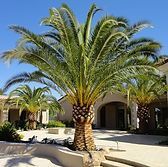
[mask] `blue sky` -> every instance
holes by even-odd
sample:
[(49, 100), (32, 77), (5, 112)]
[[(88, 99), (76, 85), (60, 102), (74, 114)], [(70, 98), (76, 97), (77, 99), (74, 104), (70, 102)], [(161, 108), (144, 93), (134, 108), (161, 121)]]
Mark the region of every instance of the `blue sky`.
[[(86, 13), (91, 3), (96, 3), (98, 7), (104, 9), (95, 17), (95, 21), (103, 15), (107, 14), (109, 15), (111, 14), (117, 16), (124, 16), (132, 23), (143, 20), (148, 20), (155, 27), (151, 29), (147, 29), (142, 32), (140, 32), (138, 36), (143, 36), (147, 37), (152, 38), (161, 43), (163, 47), (160, 54), (168, 54), (168, 1), (166, 0), (118, 0), (94, 0), (96, 1), (88, 0), (79, 1), (75, 0), (69, 0), (65, 1), (59, 0), (2, 0), (0, 3), (0, 53), (7, 50), (14, 48), (19, 37), (18, 35), (8, 29), (8, 26), (14, 24), (21, 25), (29, 29), (34, 32), (39, 33), (46, 31), (46, 28), (40, 25), (41, 18), (48, 16), (48, 9), (52, 7), (59, 7), (63, 3), (67, 3), (71, 7), (78, 19), (80, 23), (84, 22), (86, 17)], [(10, 65), (5, 64), (0, 60), (0, 87), (2, 87), (9, 78), (21, 72), (29, 71), (33, 71), (34, 68), (28, 65), (20, 65), (15, 62)], [(32, 86), (37, 86), (38, 85), (33, 83)], [(58, 94), (53, 93), (58, 97)], [(9, 90), (11, 90), (15, 87), (13, 87)]]

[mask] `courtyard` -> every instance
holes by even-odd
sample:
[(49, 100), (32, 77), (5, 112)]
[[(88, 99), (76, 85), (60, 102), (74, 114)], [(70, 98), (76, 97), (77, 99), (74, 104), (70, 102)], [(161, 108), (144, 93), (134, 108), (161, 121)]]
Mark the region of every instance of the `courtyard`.
[[(129, 134), (125, 131), (109, 130), (92, 130), (94, 131), (94, 135), (95, 141), (97, 148), (104, 148), (109, 147), (113, 150), (107, 155), (110, 156), (129, 160), (144, 164), (145, 165), (153, 167), (165, 167), (168, 163), (167, 154), (168, 150), (168, 146), (161, 146), (157, 143), (164, 140), (168, 138), (164, 136), (145, 135)], [(39, 166), (39, 167), (45, 164), (47, 164), (45, 166), (57, 167), (61, 166), (56, 159), (48, 159), (45, 157), (35, 157), (31, 155), (1, 155), (0, 161), (2, 165), (7, 167), (22, 166)], [(40, 141), (45, 137), (55, 139), (65, 139), (69, 137), (73, 138), (73, 134), (48, 134), (48, 130), (36, 130), (32, 131), (20, 131), (19, 133), (23, 134), (24, 136), (23, 140), (27, 140), (33, 136), (33, 135), (37, 136), (37, 140)]]

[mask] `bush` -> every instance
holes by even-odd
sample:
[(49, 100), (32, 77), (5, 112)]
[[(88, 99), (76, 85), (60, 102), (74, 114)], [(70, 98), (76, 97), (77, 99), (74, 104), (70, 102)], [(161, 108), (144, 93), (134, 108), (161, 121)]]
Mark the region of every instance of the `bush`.
[(65, 127), (74, 127), (74, 123), (71, 119), (71, 121), (66, 120), (62, 122), (67, 126)]
[(28, 121), (24, 120), (19, 120), (15, 121), (15, 124), (14, 125), (16, 129), (19, 129), (28, 130)]
[(39, 129), (46, 128), (46, 125), (41, 123), (37, 121), (37, 123), (36, 128)]
[(0, 141), (4, 141), (15, 142), (19, 142), (23, 137), (24, 136), (20, 135), (17, 133), (15, 127), (14, 129), (14, 125), (9, 122), (7, 122), (3, 123), (0, 127)]
[(49, 121), (48, 125), (47, 123), (47, 128), (54, 127), (65, 127), (65, 124), (60, 121), (56, 121), (52, 120), (53, 121)]

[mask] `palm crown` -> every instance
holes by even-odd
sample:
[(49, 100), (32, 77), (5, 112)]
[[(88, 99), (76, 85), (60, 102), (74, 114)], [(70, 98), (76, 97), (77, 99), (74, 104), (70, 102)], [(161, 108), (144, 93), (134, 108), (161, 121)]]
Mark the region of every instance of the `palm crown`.
[(92, 104), (104, 93), (109, 89), (109, 87), (116, 83), (121, 75), (122, 74), (130, 73), (141, 65), (145, 66), (150, 64), (143, 56), (155, 56), (160, 45), (152, 40), (143, 38), (139, 39), (132, 39), (133, 35), (140, 30), (150, 25), (146, 22), (141, 22), (129, 27), (126, 18), (107, 16), (103, 17), (92, 29), (91, 26), (93, 16), (98, 10), (95, 5), (92, 5), (88, 13), (87, 19), (84, 25), (80, 25), (71, 11), (65, 3), (61, 8), (57, 9), (54, 8), (50, 10), (50, 16), (42, 20), (42, 24), (52, 27), (51, 31), (45, 34), (37, 35), (22, 27), (18, 26), (10, 26), (11, 29), (22, 35), (22, 37), (19, 41), (17, 47), (13, 50), (4, 53), (3, 58), (7, 60), (18, 59), (22, 62), (31, 64), (37, 67), (38, 70), (30, 74), (24, 73), (13, 78), (7, 84), (7, 88), (11, 83), (29, 80), (29, 79), (44, 83), (58, 91), (62, 91), (67, 95), (69, 100), (73, 104), (87, 105), (88, 106)]
[(36, 81), (44, 84), (54, 89), (59, 92), (63, 92), (66, 94), (69, 101), (73, 106), (73, 119), (76, 124), (76, 128), (74, 142), (75, 149), (84, 150), (92, 150), (95, 148), (92, 135), (91, 126), (90, 126), (94, 119), (93, 106), (97, 99), (104, 95), (109, 91), (113, 90), (116, 84), (122, 82), (122, 79), (130, 75), (134, 75), (136, 71), (150, 68), (153, 63), (151, 57), (157, 57), (158, 51), (161, 47), (160, 44), (150, 39), (142, 38), (134, 39), (134, 34), (143, 29), (150, 26), (147, 22), (140, 22), (131, 26), (129, 25), (127, 20), (122, 17), (106, 16), (102, 18), (93, 26), (92, 25), (93, 16), (99, 11), (95, 4), (91, 6), (84, 24), (79, 24), (79, 23), (71, 10), (65, 3), (59, 9), (54, 8), (50, 9), (50, 15), (42, 20), (43, 25), (51, 27), (51, 31), (44, 34), (37, 35), (23, 27), (17, 26), (11, 26), (10, 28), (21, 35), (21, 37), (16, 48), (4, 53), (2, 58), (7, 61), (8, 60), (17, 59), (22, 63), (27, 63), (37, 67), (37, 70), (31, 73), (23, 73), (13, 77), (7, 82), (6, 87), (7, 88), (13, 84), (20, 82)]
[[(50, 89), (48, 87), (38, 88), (36, 89), (35, 87), (33, 90), (27, 85), (22, 85), (17, 88), (10, 93), (8, 98), (7, 102), (9, 102), (12, 107), (12, 105), (16, 105), (16, 107), (20, 109), (20, 112), (26, 109), (28, 117), (28, 123), (29, 121), (28, 127), (31, 129), (35, 129), (36, 127), (36, 118), (37, 112), (48, 109), (51, 111), (49, 112), (55, 112), (62, 111), (62, 110), (59, 103), (57, 101), (55, 97), (51, 95)], [(42, 118), (42, 115), (41, 116)]]
[(48, 87), (38, 88), (36, 89), (35, 87), (33, 90), (27, 85), (24, 85), (20, 86), (14, 90), (10, 92), (8, 99), (8, 103), (9, 101), (11, 105), (15, 105), (20, 108), (20, 112), (21, 111), (25, 109), (30, 112), (35, 113), (42, 110), (43, 109), (49, 109), (52, 111), (58, 111), (61, 109), (60, 105), (57, 101), (55, 97), (51, 95), (50, 89)]
[(166, 83), (164, 80), (164, 78), (162, 78), (159, 76), (153, 76), (149, 75), (145, 76), (143, 75), (141, 75), (134, 79), (134, 81), (128, 83), (130, 91), (130, 95), (131, 99), (135, 101), (138, 104), (144, 105), (147, 104), (147, 105), (151, 103), (156, 99), (160, 97), (160, 95), (164, 94), (165, 93), (167, 88)]
[(128, 102), (128, 107), (130, 99), (137, 104), (137, 116), (139, 119), (139, 132), (143, 133), (147, 132), (149, 127), (148, 128), (150, 113), (150, 104), (155, 101), (155, 100), (160, 98), (160, 96), (164, 94), (168, 89), (168, 87), (166, 84), (166, 82), (165, 77), (161, 77), (158, 72), (159, 71), (148, 71), (148, 73), (141, 73), (136, 75), (136, 76), (129, 78), (126, 79), (124, 84), (118, 86), (118, 89), (125, 94), (127, 94)]

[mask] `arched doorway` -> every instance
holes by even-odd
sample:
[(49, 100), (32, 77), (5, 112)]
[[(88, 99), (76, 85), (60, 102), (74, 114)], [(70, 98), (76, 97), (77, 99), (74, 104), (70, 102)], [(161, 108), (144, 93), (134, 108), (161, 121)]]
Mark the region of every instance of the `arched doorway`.
[(126, 117), (127, 119), (126, 108), (126, 104), (125, 104), (121, 102), (110, 102), (112, 103), (103, 104), (105, 105), (101, 106), (100, 110), (98, 111), (99, 127), (101, 128), (114, 129), (118, 129), (122, 130), (127, 128), (127, 121)]

